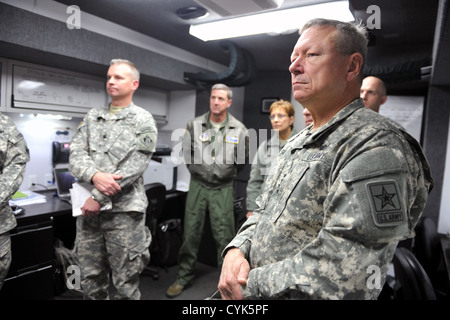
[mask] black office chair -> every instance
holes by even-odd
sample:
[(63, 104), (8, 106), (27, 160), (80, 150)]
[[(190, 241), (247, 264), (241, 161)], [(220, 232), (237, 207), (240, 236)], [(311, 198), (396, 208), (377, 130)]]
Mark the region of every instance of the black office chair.
[(444, 262), (442, 247), (436, 225), (432, 219), (428, 217), (422, 217), (419, 221), (415, 229), (416, 234), (412, 251), (427, 273), (435, 289), (438, 298), (443, 298), (448, 297), (450, 290), (450, 283)]
[(395, 275), (395, 291), (394, 289), (395, 300), (437, 300), (436, 294), (430, 279), (424, 269), (411, 251), (403, 247), (397, 247), (393, 260)]
[(150, 231), (152, 235), (152, 242), (149, 249), (151, 256), (151, 261), (147, 267), (143, 270), (143, 275), (151, 275), (155, 281), (156, 280), (159, 279), (159, 273), (158, 269), (152, 266), (152, 261), (156, 260), (161, 259), (158, 244), (156, 232), (159, 219), (163, 213), (166, 197), (166, 187), (161, 183), (153, 183), (146, 186), (146, 194), (149, 203), (147, 208), (146, 217), (146, 224)]
[(435, 272), (441, 260), (441, 250), (440, 241), (436, 226), (434, 222), (431, 218), (426, 217), (422, 217), (419, 221), (415, 229), (416, 235), (414, 239), (413, 252), (427, 273), (430, 275)]

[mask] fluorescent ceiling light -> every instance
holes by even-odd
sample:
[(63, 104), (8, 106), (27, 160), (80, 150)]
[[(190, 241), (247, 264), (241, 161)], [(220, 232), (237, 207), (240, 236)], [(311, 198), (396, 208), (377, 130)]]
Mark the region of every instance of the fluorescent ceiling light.
[(229, 19), (210, 22), (190, 26), (190, 34), (204, 41), (238, 37), (258, 34), (273, 33), (281, 34), (290, 31), (299, 30), (308, 21), (314, 18), (321, 18), (334, 19), (344, 21), (353, 21), (354, 17), (350, 11), (348, 1), (337, 1), (308, 6), (305, 6), (282, 10), (268, 12)]

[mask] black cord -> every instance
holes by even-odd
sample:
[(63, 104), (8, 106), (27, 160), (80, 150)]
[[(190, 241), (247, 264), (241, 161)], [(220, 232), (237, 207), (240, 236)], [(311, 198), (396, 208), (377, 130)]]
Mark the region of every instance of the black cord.
[(32, 186), (39, 186), (47, 190), (51, 190), (49, 188), (41, 184), (37, 183), (32, 183)]

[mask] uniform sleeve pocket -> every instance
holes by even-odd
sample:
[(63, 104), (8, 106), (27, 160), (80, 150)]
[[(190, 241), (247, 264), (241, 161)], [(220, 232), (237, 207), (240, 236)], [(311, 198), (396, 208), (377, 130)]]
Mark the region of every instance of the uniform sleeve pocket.
[(345, 184), (349, 193), (350, 206), (353, 210), (355, 219), (362, 218), (361, 227), (364, 231), (366, 239), (374, 240), (377, 242), (382, 242), (400, 240), (406, 238), (409, 233), (409, 215), (407, 173), (406, 164), (404, 160), (393, 150), (385, 148), (378, 148), (365, 153), (355, 159), (346, 166), (341, 172), (341, 179)]
[(142, 152), (146, 153), (155, 152), (155, 148), (157, 140), (157, 134), (154, 129), (154, 127), (151, 123), (147, 122), (140, 126), (137, 130), (137, 149)]
[(377, 148), (361, 155), (349, 163), (341, 172), (341, 180), (346, 183), (351, 183), (356, 181), (368, 179), (403, 171), (405, 170), (397, 155), (392, 150)]

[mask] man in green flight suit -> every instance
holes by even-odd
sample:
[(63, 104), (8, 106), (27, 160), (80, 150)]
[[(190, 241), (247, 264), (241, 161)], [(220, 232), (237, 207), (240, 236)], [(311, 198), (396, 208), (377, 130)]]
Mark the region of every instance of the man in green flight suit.
[(233, 205), (234, 192), (233, 187), (233, 179), (248, 163), (248, 129), (227, 111), (232, 102), (232, 90), (224, 84), (216, 84), (211, 88), (210, 103), (210, 111), (188, 122), (183, 139), (183, 156), (191, 176), (185, 211), (183, 243), (179, 253), (178, 262), (178, 273), (176, 281), (168, 288), (166, 295), (171, 298), (178, 296), (185, 288), (193, 282), (195, 275), (195, 266), (205, 220), (206, 211), (209, 212), (211, 227), (218, 254), (218, 267), (222, 264), (220, 253), (235, 235), (235, 225)]

